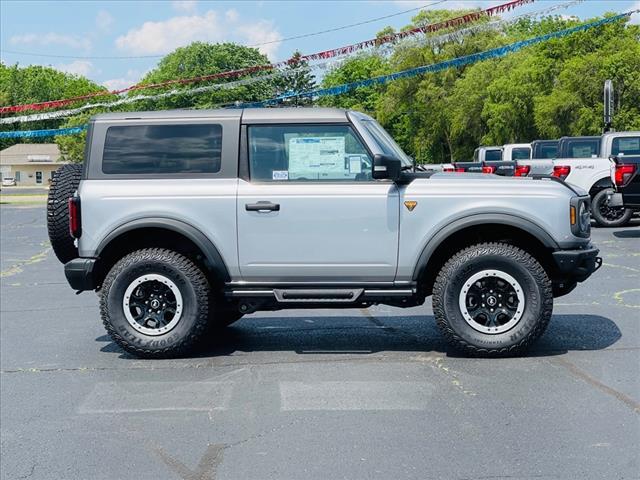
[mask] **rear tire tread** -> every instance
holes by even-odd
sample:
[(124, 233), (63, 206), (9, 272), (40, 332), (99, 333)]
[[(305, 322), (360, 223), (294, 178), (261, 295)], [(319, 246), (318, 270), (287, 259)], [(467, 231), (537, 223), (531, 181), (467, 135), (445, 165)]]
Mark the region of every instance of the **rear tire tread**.
[[(190, 351), (203, 340), (208, 329), (209, 317), (210, 287), (206, 276), (198, 266), (185, 256), (171, 250), (159, 248), (150, 248), (132, 252), (117, 262), (107, 275), (103, 283), (100, 305), (100, 311), (104, 326), (110, 336), (121, 348), (130, 353), (143, 358), (168, 358), (182, 356)], [(196, 322), (188, 336), (178, 343), (163, 349), (150, 349), (133, 344), (124, 338), (114, 329), (109, 321), (110, 315), (107, 298), (112, 284), (121, 272), (133, 264), (149, 260), (162, 261), (170, 264), (181, 271), (189, 280), (198, 298), (199, 306)]]

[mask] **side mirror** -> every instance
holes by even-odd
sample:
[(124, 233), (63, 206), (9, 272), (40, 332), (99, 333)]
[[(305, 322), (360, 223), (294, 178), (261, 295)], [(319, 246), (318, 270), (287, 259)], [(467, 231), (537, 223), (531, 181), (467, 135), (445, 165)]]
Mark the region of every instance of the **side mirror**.
[(401, 161), (398, 159), (387, 155), (379, 154), (374, 155), (373, 164), (372, 177), (375, 179), (389, 179), (395, 181), (399, 180), (401, 175), (402, 167)]

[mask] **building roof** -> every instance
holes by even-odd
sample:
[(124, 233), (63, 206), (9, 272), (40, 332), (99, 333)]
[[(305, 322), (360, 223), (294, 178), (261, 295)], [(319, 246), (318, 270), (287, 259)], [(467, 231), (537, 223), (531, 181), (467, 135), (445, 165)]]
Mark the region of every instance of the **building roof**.
[(38, 165), (55, 163), (60, 160), (61, 156), (60, 151), (57, 144), (49, 144), (35, 143), (33, 144), (16, 144), (0, 151), (0, 165)]

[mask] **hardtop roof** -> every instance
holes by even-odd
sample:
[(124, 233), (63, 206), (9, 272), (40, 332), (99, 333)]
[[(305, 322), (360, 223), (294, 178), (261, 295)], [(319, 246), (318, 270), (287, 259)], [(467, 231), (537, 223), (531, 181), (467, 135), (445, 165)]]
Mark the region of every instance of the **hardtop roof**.
[(334, 108), (306, 107), (286, 107), (284, 108), (241, 108), (188, 110), (184, 109), (136, 112), (121, 112), (105, 113), (96, 115), (91, 119), (98, 122), (111, 121), (155, 119), (191, 119), (216, 118), (225, 119), (242, 118), (243, 122), (250, 123), (298, 121), (328, 121), (343, 122), (347, 121), (346, 110)]

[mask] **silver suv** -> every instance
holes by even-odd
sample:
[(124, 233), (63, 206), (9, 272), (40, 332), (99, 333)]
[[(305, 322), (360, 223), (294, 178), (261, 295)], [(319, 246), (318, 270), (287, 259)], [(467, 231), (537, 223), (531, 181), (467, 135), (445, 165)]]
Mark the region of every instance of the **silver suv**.
[(62, 167), (53, 179), (48, 208), (50, 238), (71, 286), (78, 291), (95, 290), (100, 294), (101, 316), (107, 331), (123, 349), (144, 358), (184, 355), (214, 327), (225, 326), (254, 311), (290, 308), (351, 308), (382, 304), (404, 307), (420, 306), (431, 295), (436, 322), (452, 345), (472, 355), (498, 356), (520, 353), (542, 334), (552, 315), (553, 298), (567, 293), (599, 267), (598, 250), (590, 244), (590, 196), (555, 179), (497, 177), (493, 175), (422, 172), (375, 120), (361, 113), (335, 109), (299, 108), (121, 113), (98, 115), (90, 121), (84, 165)]

